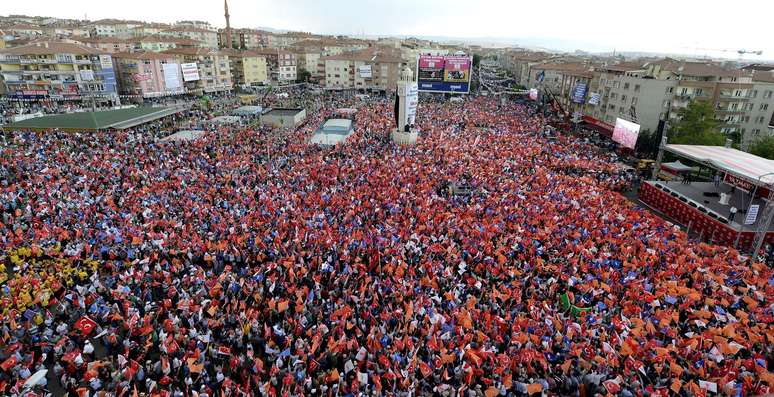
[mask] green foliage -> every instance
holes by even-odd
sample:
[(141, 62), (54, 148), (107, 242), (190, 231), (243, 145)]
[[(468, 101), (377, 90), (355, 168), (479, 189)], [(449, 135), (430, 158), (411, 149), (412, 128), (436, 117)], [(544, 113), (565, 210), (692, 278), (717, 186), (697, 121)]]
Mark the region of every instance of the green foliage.
[(311, 73), (306, 70), (302, 70), (298, 72), (297, 77), (297, 82), (301, 83), (302, 82), (308, 82), (311, 78)]
[(669, 139), (669, 143), (680, 144), (723, 146), (725, 143), (726, 137), (719, 131), (718, 127), (719, 123), (715, 118), (715, 112), (711, 103), (706, 101), (693, 101), (685, 108), (679, 110), (680, 121), (673, 126), (670, 130)]
[(473, 57), (473, 67), (476, 68), (479, 66), (481, 60), (481, 56), (477, 54), (474, 54)]
[(752, 146), (750, 152), (751, 153), (758, 156), (769, 159), (774, 160), (774, 136), (767, 136), (756, 141)]

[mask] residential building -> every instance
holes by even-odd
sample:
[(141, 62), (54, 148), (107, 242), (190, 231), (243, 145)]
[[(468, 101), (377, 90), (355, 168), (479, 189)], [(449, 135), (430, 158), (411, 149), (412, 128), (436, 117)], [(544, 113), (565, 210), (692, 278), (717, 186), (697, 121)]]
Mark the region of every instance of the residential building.
[(181, 38), (186, 38), (200, 42), (202, 47), (213, 49), (218, 49), (218, 35), (217, 31), (213, 30), (204, 29), (196, 27), (182, 26), (176, 26), (159, 33), (160, 35)]
[(552, 56), (548, 53), (525, 51), (519, 51), (512, 53), (508, 53), (499, 58), (501, 62), (501, 66), (508, 71), (509, 71), (516, 81), (516, 83), (525, 86), (529, 86), (529, 81), (530, 71), (532, 67), (541, 63), (548, 61)]
[(81, 37), (86, 37), (90, 35), (90, 31), (88, 27), (84, 25), (78, 24), (68, 24), (58, 23), (44, 27), (44, 35), (51, 38)]
[(321, 76), (321, 85), (330, 88), (356, 88), (390, 90), (395, 88), (401, 71), (407, 64), (406, 60), (402, 58), (399, 49), (388, 47), (372, 47), (362, 50), (324, 57), (321, 58), (318, 68)]
[(166, 24), (154, 23), (149, 23), (143, 25), (137, 26), (132, 29), (132, 35), (137, 38), (139, 38), (154, 35), (159, 35), (163, 31), (167, 30), (172, 27)]
[(39, 26), (35, 25), (27, 24), (13, 24), (15, 25), (4, 26), (0, 27), (4, 34), (13, 36), (19, 38), (23, 38), (34, 39), (43, 36), (45, 30)]
[(297, 77), (297, 63), (296, 54), (285, 50), (274, 48), (255, 49), (253, 52), (266, 58), (268, 74), (270, 81), (283, 83), (296, 81)]
[(297, 67), (298, 73), (308, 72), (310, 76), (310, 81), (318, 82), (321, 77), (319, 73), (318, 65), (323, 52), (323, 47), (307, 46), (294, 49), (296, 55)]
[(269, 77), (266, 57), (254, 51), (249, 50), (245, 51), (239, 51), (231, 49), (223, 49), (220, 53), (228, 54), (230, 62), (230, 67), (234, 86), (250, 86), (262, 84), (267, 84), (269, 81)]
[(539, 87), (544, 90), (548, 90), (555, 95), (560, 92), (563, 81), (563, 75), (568, 72), (577, 72), (588, 71), (592, 68), (587, 64), (574, 62), (562, 63), (551, 62), (553, 63), (543, 63), (534, 65), (528, 68), (528, 75), (526, 87)]
[(87, 37), (73, 36), (64, 40), (80, 44), (100, 50), (108, 53), (129, 52), (133, 51), (135, 48), (135, 39), (125, 39), (114, 37)]
[(667, 120), (670, 110), (674, 89), (677, 82), (673, 80), (647, 78), (645, 69), (642, 62), (633, 62), (604, 66), (596, 68), (598, 85), (589, 90), (590, 95), (594, 93), (599, 94), (599, 104), (590, 104), (586, 99), (585, 114), (603, 122), (613, 125), (618, 117), (641, 125), (641, 130), (657, 131), (660, 120)]
[[(115, 65), (117, 81), (118, 81), (121, 95), (134, 96), (138, 98), (148, 98), (180, 94), (185, 92), (182, 75), (178, 74), (176, 79), (164, 74), (164, 65), (179, 64), (176, 55), (148, 52), (134, 52), (132, 53), (121, 53), (113, 54), (113, 60)], [(175, 80), (171, 82), (167, 80), (171, 78)]]
[(185, 38), (156, 35), (151, 35), (140, 38), (134, 39), (134, 45), (137, 50), (158, 52), (178, 48), (198, 48), (202, 47), (201, 42)]
[(180, 27), (191, 28), (202, 29), (210, 31), (214, 31), (215, 30), (210, 23), (205, 21), (191, 20), (184, 20), (182, 21), (178, 21), (175, 23), (175, 27)]
[(108, 37), (128, 39), (134, 35), (133, 31), (135, 27), (144, 25), (144, 23), (139, 21), (127, 21), (112, 19), (102, 19), (104, 20), (95, 21), (88, 25), (91, 37)]
[(204, 48), (174, 48), (161, 53), (173, 55), (177, 58), (179, 63), (196, 63), (198, 68), (200, 79), (195, 81), (189, 81), (184, 83), (187, 91), (198, 94), (222, 91), (228, 91), (233, 89), (233, 82), (228, 54), (214, 49)]
[(81, 45), (61, 42), (46, 41), (13, 48), (0, 50), (0, 74), (6, 90), (6, 97), (12, 100), (65, 100), (80, 101), (86, 98), (95, 102), (118, 103), (116, 80), (111, 56), (99, 50)]
[(742, 126), (743, 130), (741, 146), (743, 150), (747, 150), (758, 140), (763, 137), (774, 135), (774, 67), (767, 68), (762, 67), (757, 69), (752, 69), (752, 73), (753, 87), (749, 94), (750, 102), (748, 106), (751, 109), (746, 117)]

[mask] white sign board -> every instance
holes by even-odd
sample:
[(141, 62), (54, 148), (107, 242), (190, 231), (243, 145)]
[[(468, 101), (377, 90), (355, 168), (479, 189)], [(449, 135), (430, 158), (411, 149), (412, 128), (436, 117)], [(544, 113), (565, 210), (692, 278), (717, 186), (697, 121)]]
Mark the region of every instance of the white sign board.
[(406, 109), (407, 121), (409, 125), (414, 125), (417, 111), (418, 101), (418, 83), (414, 82), (409, 84), (407, 88), (406, 99), (407, 107)]
[(102, 69), (112, 69), (113, 65), (111, 56), (107, 55), (101, 55), (99, 56), (100, 64)]
[(371, 65), (362, 65), (358, 67), (359, 78), (372, 78), (372, 69)]
[(185, 63), (181, 64), (182, 71), (183, 81), (187, 82), (192, 81), (196, 81), (200, 80), (200, 77), (197, 65), (196, 63)]
[(756, 204), (755, 205), (751, 205), (746, 215), (746, 218), (744, 224), (747, 225), (751, 225), (755, 223), (759, 210), (760, 205)]
[(94, 72), (91, 70), (81, 70), (79, 71), (82, 82), (83, 81), (93, 81), (94, 79)]
[(180, 68), (179, 64), (175, 63), (168, 63), (162, 65), (163, 72), (165, 85), (167, 89), (175, 89), (180, 88), (181, 84), (180, 79)]
[(599, 105), (601, 98), (601, 94), (599, 93), (593, 92), (595, 93), (591, 93), (590, 98), (589, 96), (588, 104), (593, 105)]

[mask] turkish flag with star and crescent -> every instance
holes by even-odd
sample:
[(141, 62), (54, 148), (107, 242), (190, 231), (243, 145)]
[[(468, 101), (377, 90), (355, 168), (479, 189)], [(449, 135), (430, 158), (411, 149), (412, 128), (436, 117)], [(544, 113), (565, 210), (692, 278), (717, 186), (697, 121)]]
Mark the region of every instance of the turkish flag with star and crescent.
[(97, 327), (97, 323), (91, 319), (87, 316), (83, 316), (75, 323), (74, 327), (80, 331), (84, 335), (88, 335)]

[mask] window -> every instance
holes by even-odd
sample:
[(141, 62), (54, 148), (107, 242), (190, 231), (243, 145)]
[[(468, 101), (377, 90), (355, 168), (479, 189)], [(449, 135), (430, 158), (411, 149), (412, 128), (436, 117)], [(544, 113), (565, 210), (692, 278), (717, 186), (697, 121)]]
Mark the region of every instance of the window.
[(731, 110), (738, 110), (738, 103), (733, 103), (731, 106)]
[(634, 87), (634, 91), (637, 92), (639, 92), (641, 87), (639, 86), (641, 85), (637, 84)]
[(760, 105), (760, 110), (762, 111), (764, 111), (768, 110), (768, 104), (766, 103)]
[(633, 106), (637, 105), (638, 103), (638, 98), (636, 97), (632, 97), (631, 104)]
[(698, 97), (703, 95), (703, 90), (700, 88), (696, 88), (694, 91), (694, 96)]
[(686, 88), (682, 88), (680, 92), (681, 97), (682, 96), (686, 96), (688, 91), (688, 89)]
[(615, 93), (611, 93), (610, 97), (611, 99), (615, 99), (617, 98), (617, 94)]
[(628, 82), (624, 84), (624, 90), (628, 90), (630, 85)]
[(753, 90), (751, 93), (750, 97), (752, 98), (756, 98), (758, 93), (758, 91), (757, 90)]
[(670, 107), (670, 101), (666, 100), (664, 100), (662, 105), (665, 109), (666, 108)]
[(627, 100), (627, 96), (626, 95), (622, 95), (621, 98), (621, 102), (625, 102)]
[(737, 97), (741, 97), (742, 95), (742, 90), (736, 90), (734, 96)]
[(669, 94), (673, 93), (673, 88), (675, 87), (667, 87), (666, 89), (666, 93)]
[(773, 94), (772, 90), (766, 90), (764, 94), (764, 99), (771, 99)]

